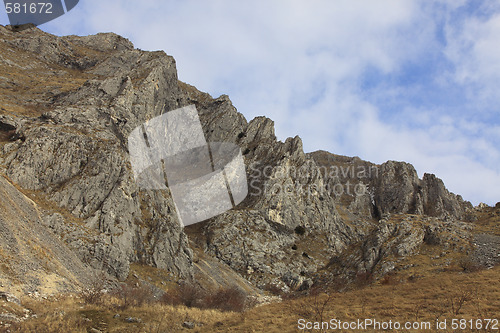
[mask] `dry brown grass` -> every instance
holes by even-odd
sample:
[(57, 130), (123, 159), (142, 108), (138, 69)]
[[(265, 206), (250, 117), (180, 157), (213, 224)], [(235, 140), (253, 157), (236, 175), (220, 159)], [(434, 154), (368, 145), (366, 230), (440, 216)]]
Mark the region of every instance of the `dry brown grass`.
[[(334, 318), (345, 321), (349, 321), (358, 319), (373, 318), (381, 321), (388, 320), (404, 322), (409, 321), (432, 321), (456, 318), (474, 319), (483, 318), (500, 318), (500, 266), (494, 269), (467, 274), (461, 274), (454, 272), (445, 272), (433, 277), (429, 277), (412, 282), (405, 282), (396, 284), (374, 285), (358, 290), (333, 294), (322, 314), (323, 318), (327, 320)], [(329, 295), (324, 294), (319, 297), (311, 296), (295, 300), (290, 300), (280, 304), (273, 304), (251, 310), (245, 313), (243, 322), (237, 315), (233, 317), (228, 321), (211, 327), (206, 331), (215, 332), (292, 332), (297, 331), (297, 324), (299, 317), (311, 321), (318, 320), (318, 309), (327, 299)]]
[(179, 279), (169, 272), (165, 270), (138, 263), (132, 263), (130, 266), (130, 273), (126, 281), (127, 283), (132, 284), (138, 283), (139, 281), (136, 276), (143, 280), (147, 281), (157, 287), (165, 291), (171, 290), (175, 288)]
[[(111, 294), (106, 296), (97, 304), (88, 304), (78, 297), (64, 297), (42, 301), (23, 300), (24, 305), (36, 313), (38, 317), (11, 327), (11, 332), (86, 332), (93, 328), (106, 332), (176, 332), (184, 330), (182, 325), (186, 320), (197, 324), (193, 332), (297, 332), (298, 320), (302, 318), (308, 321), (338, 319), (344, 321), (371, 318), (381, 321), (417, 322), (433, 322), (439, 320), (459, 318), (467, 319), (490, 318), (500, 318), (500, 266), (493, 269), (466, 274), (454, 272), (445, 272), (433, 277), (427, 277), (412, 282), (408, 281), (391, 284), (376, 284), (361, 289), (343, 293), (319, 294), (297, 299), (292, 299), (251, 309), (242, 313), (168, 305), (157, 302), (151, 303), (145, 302), (137, 306), (123, 307), (123, 300)], [(140, 318), (141, 322), (126, 322), (129, 317)]]
[[(186, 320), (198, 325), (192, 332), (204, 332), (203, 326), (214, 324), (220, 321), (226, 321), (235, 314), (231, 312), (222, 312), (215, 310), (204, 310), (182, 306), (174, 306), (157, 303), (144, 303), (137, 306), (123, 307), (123, 300), (111, 295), (105, 295), (98, 304), (87, 304), (82, 298), (66, 296), (42, 301), (35, 301), (31, 299), (23, 300), (24, 305), (35, 313), (37, 317), (21, 323), (15, 324), (10, 328), (10, 332), (87, 332), (94, 328), (104, 332), (175, 332), (183, 330), (182, 325)], [(128, 318), (140, 319), (129, 322)]]

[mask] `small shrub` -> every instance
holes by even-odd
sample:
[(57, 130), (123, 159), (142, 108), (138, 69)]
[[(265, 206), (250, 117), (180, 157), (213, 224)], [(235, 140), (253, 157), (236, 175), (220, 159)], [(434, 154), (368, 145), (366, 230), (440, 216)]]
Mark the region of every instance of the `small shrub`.
[(113, 291), (112, 295), (119, 299), (121, 303), (120, 308), (124, 309), (136, 306), (141, 306), (144, 304), (153, 302), (154, 298), (153, 294), (150, 288), (146, 287), (134, 287), (127, 284), (121, 284), (120, 287)]
[(312, 302), (311, 307), (313, 310), (315, 321), (322, 322), (324, 321), (326, 315), (326, 311), (329, 307), (329, 303), (333, 300), (333, 294), (329, 292), (320, 286), (314, 286), (309, 290), (310, 299)]
[(88, 288), (83, 291), (80, 295), (83, 300), (84, 300), (86, 304), (101, 304), (102, 302), (103, 291), (106, 286), (106, 279), (104, 275), (100, 275), (94, 277)]
[(358, 287), (363, 287), (372, 284), (374, 281), (374, 277), (372, 273), (367, 271), (363, 272), (359, 272), (356, 274), (356, 278), (355, 281)]
[(471, 258), (467, 257), (468, 258), (464, 258), (459, 261), (459, 265), (465, 273), (476, 272), (482, 270), (484, 267), (477, 263), (472, 260)]
[(195, 285), (185, 283), (187, 284), (181, 284), (177, 290), (179, 299), (182, 304), (188, 307), (200, 307), (203, 299), (206, 297), (207, 293), (206, 291)]
[(210, 291), (203, 290), (203, 289), (196, 285), (185, 283), (187, 284), (182, 284), (176, 289), (166, 293), (160, 298), (160, 302), (170, 305), (184, 305), (188, 307), (194, 307), (204, 309), (217, 309), (223, 311), (236, 311), (240, 312), (244, 310), (246, 298), (245, 294), (239, 289), (235, 287), (225, 288), (219, 288), (218, 290)]
[(451, 310), (452, 314), (457, 315), (459, 315), (462, 308), (465, 304), (466, 303), (473, 300), (473, 292), (469, 290), (463, 290), (456, 295), (449, 298), (449, 303)]
[(159, 300), (159, 302), (163, 304), (175, 306), (180, 305), (182, 304), (181, 300), (177, 291), (175, 290), (173, 291), (168, 291), (161, 296)]
[(87, 305), (88, 304), (100, 304), (102, 299), (102, 294), (100, 290), (99, 289), (89, 288), (81, 293), (81, 297)]
[(395, 285), (399, 284), (400, 281), (398, 279), (396, 274), (394, 273), (387, 273), (380, 282), (383, 285)]
[(188, 307), (201, 307), (203, 300), (206, 296), (207, 292), (198, 286), (190, 283), (183, 283), (175, 289), (167, 292), (160, 298), (160, 302), (170, 305), (184, 305)]
[(213, 293), (207, 294), (204, 300), (204, 305), (206, 308), (217, 309), (223, 311), (232, 311), (241, 312), (244, 310), (246, 297), (244, 293), (239, 289), (235, 287), (228, 288), (221, 288)]

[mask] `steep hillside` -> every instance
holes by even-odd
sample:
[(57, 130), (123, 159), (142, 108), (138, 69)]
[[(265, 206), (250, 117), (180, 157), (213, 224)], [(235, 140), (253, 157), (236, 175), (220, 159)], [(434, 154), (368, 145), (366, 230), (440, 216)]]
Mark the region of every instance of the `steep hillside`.
[[(1, 288), (17, 295), (38, 293), (48, 294), (70, 292), (75, 292), (94, 278), (92, 269), (83, 263), (52, 231), (47, 228), (46, 210), (38, 205), (1, 175), (0, 180), (0, 229), (1, 240), (0, 245), (0, 265), (1, 269), (0, 282)], [(79, 226), (83, 235), (86, 231), (83, 226)]]

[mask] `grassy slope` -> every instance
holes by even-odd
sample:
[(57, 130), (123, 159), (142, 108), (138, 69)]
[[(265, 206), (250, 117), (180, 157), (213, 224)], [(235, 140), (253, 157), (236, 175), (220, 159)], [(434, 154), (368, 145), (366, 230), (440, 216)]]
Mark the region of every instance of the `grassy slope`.
[[(109, 296), (99, 305), (84, 304), (80, 299), (71, 297), (42, 301), (24, 300), (25, 305), (36, 313), (38, 317), (13, 328), (12, 332), (86, 332), (92, 328), (108, 332), (174, 332), (183, 330), (182, 323), (188, 321), (204, 325), (195, 327), (191, 332), (291, 332), (298, 331), (297, 324), (300, 318), (310, 321), (320, 321), (318, 309), (329, 297), (325, 294), (297, 299), (288, 300), (251, 309), (243, 313), (224, 312), (158, 304), (148, 304), (123, 308), (123, 303)], [(377, 284), (357, 290), (331, 294), (323, 313), (323, 319), (328, 320), (333, 318), (345, 321), (370, 318), (380, 321), (423, 322), (457, 318), (473, 319), (482, 318), (500, 318), (500, 266), (493, 269), (470, 273), (445, 272), (436, 277), (426, 277), (413, 282)], [(128, 317), (140, 318), (142, 323), (129, 323), (124, 319)], [(465, 299), (463, 306), (459, 304), (461, 299)], [(115, 314), (121, 315), (115, 318)]]

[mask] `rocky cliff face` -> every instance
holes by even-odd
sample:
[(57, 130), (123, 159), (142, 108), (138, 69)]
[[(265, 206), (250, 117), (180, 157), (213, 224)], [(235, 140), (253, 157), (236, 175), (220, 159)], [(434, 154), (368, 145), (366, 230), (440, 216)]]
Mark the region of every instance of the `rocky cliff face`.
[(322, 151), (317, 151), (309, 154), (319, 165), (328, 182), (330, 191), (337, 200), (347, 206), (351, 212), (380, 219), (384, 214), (397, 213), (416, 214), (443, 218), (448, 217), (456, 219), (469, 220), (473, 217), (469, 214), (473, 208), (470, 202), (464, 201), (461, 196), (449, 192), (444, 185), (443, 181), (432, 174), (425, 174), (420, 180), (416, 171), (410, 163), (391, 161), (378, 165), (359, 159), (336, 155)]
[[(2, 104), (3, 123), (15, 127), (15, 140), (4, 145), (2, 162), (7, 176), (23, 188), (41, 192), (52, 202), (83, 222), (86, 227), (99, 230), (99, 235), (89, 240), (71, 232), (65, 236), (68, 243), (82, 258), (96, 268), (102, 268), (120, 279), (127, 278), (129, 262), (138, 261), (168, 269), (183, 276), (189, 276), (192, 270), (191, 251), (173, 208), (173, 203), (169, 193), (160, 191), (140, 191), (134, 183), (127, 152), (126, 138), (132, 129), (167, 110), (181, 105), (183, 95), (178, 85), (174, 59), (161, 52), (151, 53), (135, 50), (130, 42), (114, 34), (103, 34), (92, 37), (56, 37), (34, 29), (14, 33), (2, 27), (0, 31), (2, 39), (2, 49), (13, 58), (3, 61), (3, 72), (16, 71), (23, 78), (15, 83), (4, 83), (5, 90), (18, 90), (15, 103)], [(61, 79), (53, 85), (59, 87), (38, 97), (38, 101), (32, 105), (31, 96), (23, 96), (22, 92), (37, 81), (50, 83), (53, 76)], [(65, 82), (75, 83), (74, 78), (79, 85), (68, 87)]]
[[(36, 28), (15, 32), (0, 26), (0, 142), (0, 171), (23, 189), (37, 193), (46, 203), (43, 220), (78, 256), (82, 262), (122, 279), (127, 278), (130, 262), (140, 262), (168, 270), (185, 278), (193, 277), (193, 256), (186, 233), (201, 250), (222, 261), (242, 276), (260, 287), (273, 283), (284, 289), (303, 289), (311, 285), (314, 273), (351, 245), (364, 241), (373, 234), (374, 223), (386, 213), (404, 213), (423, 214), (442, 218), (463, 219), (470, 205), (447, 191), (442, 182), (433, 175), (425, 175), (421, 181), (412, 166), (406, 163), (388, 162), (379, 166), (353, 158), (340, 157), (323, 152), (305, 154), (299, 136), (280, 143), (275, 137), (273, 120), (260, 116), (248, 122), (235, 108), (227, 96), (214, 98), (178, 80), (174, 59), (162, 52), (147, 52), (135, 49), (129, 41), (112, 33), (85, 37), (70, 36), (58, 37), (43, 32)], [(182, 227), (178, 220), (169, 190), (142, 190), (135, 184), (127, 150), (127, 137), (134, 128), (163, 113), (190, 104), (196, 104), (207, 141), (225, 141), (240, 145), (244, 156), (249, 184), (249, 195), (238, 207), (202, 224), (201, 231)], [(80, 228), (67, 224), (72, 218), (80, 224)], [(341, 172), (336, 174), (330, 172), (334, 166)]]
[(453, 220), (446, 221), (433, 217), (418, 215), (397, 214), (381, 219), (376, 226), (365, 238), (358, 242), (351, 244), (349, 248), (340, 255), (333, 257), (326, 269), (318, 274), (326, 281), (334, 281), (340, 277), (349, 282), (367, 279), (372, 280), (379, 279), (390, 273), (400, 272), (413, 278), (412, 269), (419, 264), (410, 263), (409, 257), (426, 252), (426, 260), (434, 260), (433, 266), (443, 270), (449, 267), (457, 253), (471, 253), (472, 247), (470, 242), (472, 227), (470, 223)]

